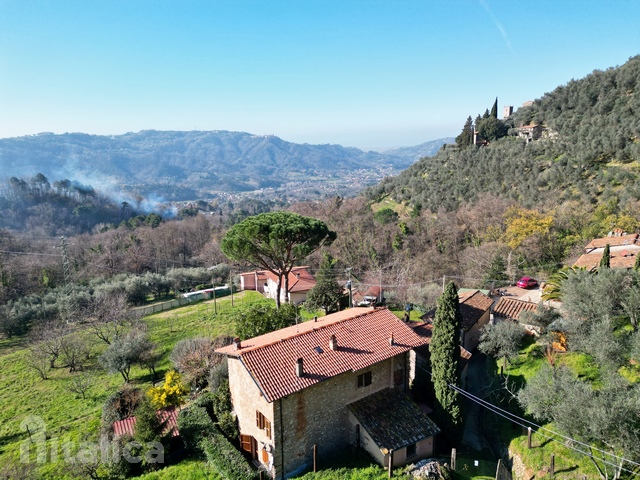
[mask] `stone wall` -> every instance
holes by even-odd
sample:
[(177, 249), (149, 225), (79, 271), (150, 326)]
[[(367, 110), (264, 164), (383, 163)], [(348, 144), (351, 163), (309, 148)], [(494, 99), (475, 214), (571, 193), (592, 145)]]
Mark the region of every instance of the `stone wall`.
[[(351, 443), (354, 425), (349, 422), (349, 412), (347, 405), (380, 390), (393, 386), (394, 362), (404, 362), (405, 353), (357, 372), (348, 372), (324, 381), (295, 394), (274, 402), (274, 420), (275, 442), (274, 461), (278, 479), (282, 475), (291, 476), (313, 464), (313, 444), (317, 445), (318, 459), (326, 459), (341, 451)], [(372, 382), (369, 386), (357, 387), (357, 376), (368, 371), (372, 371)], [(282, 431), (282, 441), (279, 435)]]

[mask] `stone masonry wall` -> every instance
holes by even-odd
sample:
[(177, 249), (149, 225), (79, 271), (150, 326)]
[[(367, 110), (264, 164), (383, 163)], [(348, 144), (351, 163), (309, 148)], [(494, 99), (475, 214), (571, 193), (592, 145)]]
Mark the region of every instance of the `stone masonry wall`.
[[(351, 432), (347, 405), (379, 390), (393, 386), (394, 362), (404, 362), (404, 353), (360, 371), (345, 373), (322, 382), (295, 394), (289, 396), (275, 402), (273, 411), (274, 417), (275, 446), (274, 461), (278, 479), (282, 473), (286, 476), (297, 472), (313, 463), (313, 444), (317, 445), (318, 457), (322, 459), (342, 450), (350, 443)], [(372, 384), (365, 387), (357, 388), (357, 375), (368, 371), (372, 371)], [(282, 427), (282, 439), (279, 435)], [(284, 469), (281, 468), (284, 460)]]

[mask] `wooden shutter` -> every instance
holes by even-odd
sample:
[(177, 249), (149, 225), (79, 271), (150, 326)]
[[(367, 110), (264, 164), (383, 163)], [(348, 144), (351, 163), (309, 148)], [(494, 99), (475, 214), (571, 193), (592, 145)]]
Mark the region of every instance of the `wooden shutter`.
[(265, 419), (264, 422), (265, 426), (266, 434), (269, 439), (271, 439), (271, 422)]
[(244, 451), (248, 452), (252, 452), (253, 437), (249, 435), (242, 435), (241, 433), (240, 437), (241, 449)]
[(269, 457), (268, 453), (266, 449), (262, 449), (261, 452), (261, 457), (262, 463), (267, 464), (269, 461)]

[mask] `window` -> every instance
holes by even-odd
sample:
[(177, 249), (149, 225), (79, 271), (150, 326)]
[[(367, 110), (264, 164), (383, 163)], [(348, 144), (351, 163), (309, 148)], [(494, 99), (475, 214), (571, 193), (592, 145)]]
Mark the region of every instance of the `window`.
[(357, 384), (358, 388), (367, 386), (371, 384), (372, 382), (372, 375), (371, 371), (363, 373), (357, 376)]
[(268, 438), (271, 438), (271, 422), (260, 412), (256, 410), (256, 418), (257, 428), (265, 430), (265, 433)]
[(415, 442), (414, 444), (408, 445), (406, 448), (406, 458), (408, 459), (413, 457), (416, 456), (417, 451)]

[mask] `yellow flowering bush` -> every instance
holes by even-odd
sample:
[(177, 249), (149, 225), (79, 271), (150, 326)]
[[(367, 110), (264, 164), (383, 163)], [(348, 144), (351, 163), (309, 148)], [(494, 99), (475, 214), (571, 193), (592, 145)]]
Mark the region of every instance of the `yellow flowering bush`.
[(159, 387), (152, 387), (147, 393), (153, 404), (157, 409), (180, 405), (189, 392), (187, 387), (183, 384), (179, 373), (174, 370), (169, 370), (165, 376), (165, 381), (163, 385)]

